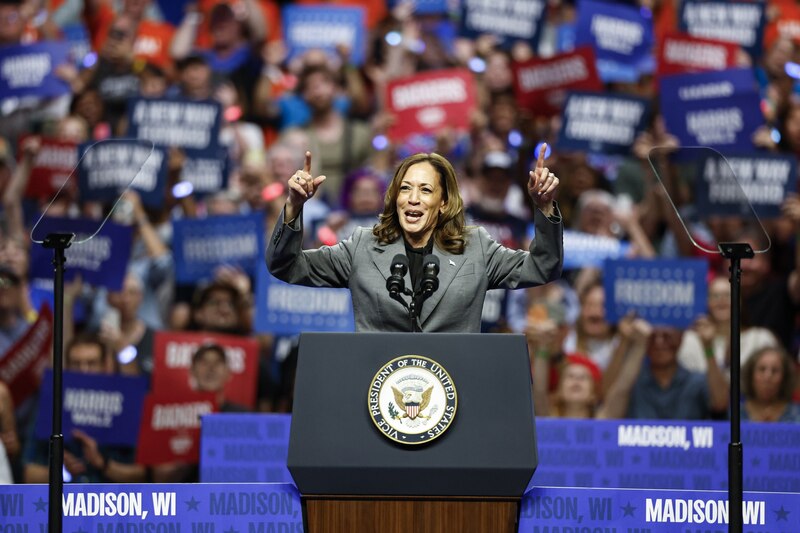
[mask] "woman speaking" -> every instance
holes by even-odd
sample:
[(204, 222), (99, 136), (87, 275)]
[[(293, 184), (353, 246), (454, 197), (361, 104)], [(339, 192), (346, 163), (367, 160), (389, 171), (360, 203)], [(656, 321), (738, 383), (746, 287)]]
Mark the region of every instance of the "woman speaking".
[[(408, 157), (400, 163), (387, 190), (383, 212), (374, 228), (357, 228), (350, 238), (333, 246), (324, 246), (314, 250), (302, 250), (302, 208), (305, 201), (312, 197), (325, 180), (324, 176), (313, 177), (310, 173), (312, 155), (306, 151), (304, 168), (288, 179), (289, 196), (281, 217), (275, 226), (266, 254), (267, 267), (274, 276), (288, 283), (319, 287), (348, 287), (351, 291), (356, 331), (479, 332), (482, 309), (486, 291), (497, 288), (513, 289), (545, 284), (560, 277), (563, 260), (563, 230), (560, 213), (553, 199), (560, 180), (543, 165), (546, 146), (542, 145), (534, 171), (530, 171), (527, 188), (536, 207), (534, 215), (535, 235), (528, 251), (509, 249), (494, 241), (483, 227), (465, 227), (464, 209), (453, 166), (441, 155), (420, 153)], [(411, 296), (407, 306), (402, 294)]]

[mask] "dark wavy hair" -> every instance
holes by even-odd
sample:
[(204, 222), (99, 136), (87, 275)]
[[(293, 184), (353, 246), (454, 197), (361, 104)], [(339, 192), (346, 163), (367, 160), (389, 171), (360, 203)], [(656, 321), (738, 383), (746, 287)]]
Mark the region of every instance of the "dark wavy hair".
[(428, 162), (433, 167), (439, 176), (445, 204), (440, 213), (433, 235), (436, 245), (440, 248), (454, 254), (463, 254), (466, 245), (465, 236), (465, 222), (463, 201), (460, 195), (455, 170), (447, 159), (436, 153), (418, 153), (405, 158), (398, 166), (390, 183), (385, 196), (383, 213), (379, 216), (379, 222), (373, 229), (373, 234), (381, 244), (387, 244), (395, 241), (402, 236), (402, 231), (396, 205), (401, 183), (409, 168), (416, 164)]

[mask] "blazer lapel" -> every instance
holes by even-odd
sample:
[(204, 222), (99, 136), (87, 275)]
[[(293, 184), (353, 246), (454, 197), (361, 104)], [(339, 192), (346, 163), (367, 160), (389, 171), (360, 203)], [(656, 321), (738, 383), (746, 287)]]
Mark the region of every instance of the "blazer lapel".
[[(370, 255), (375, 266), (383, 277), (385, 279), (389, 278), (392, 259), (398, 254), (405, 255), (405, 246), (402, 238), (386, 245), (378, 244), (373, 245), (370, 249)], [(407, 288), (411, 289), (410, 273), (408, 271), (404, 277), (405, 283)]]
[(434, 254), (440, 259), (439, 282), (439, 287), (422, 305), (422, 310), (420, 314), (420, 323), (424, 324), (437, 306), (453, 281), (466, 260), (466, 254), (455, 255), (439, 248), (434, 243)]

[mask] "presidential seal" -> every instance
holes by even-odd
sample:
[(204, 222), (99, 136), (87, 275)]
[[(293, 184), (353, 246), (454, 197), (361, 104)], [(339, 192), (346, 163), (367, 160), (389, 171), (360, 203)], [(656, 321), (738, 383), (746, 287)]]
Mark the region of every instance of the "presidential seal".
[(437, 362), (426, 357), (415, 355), (405, 355), (392, 360), (382, 367), (375, 375), (370, 385), (368, 396), (368, 406), (371, 418), (378, 429), (388, 438), (400, 443), (412, 445), (428, 442), (442, 435), (449, 427), (455, 415), (457, 406), (457, 395), (455, 386), (447, 371)]

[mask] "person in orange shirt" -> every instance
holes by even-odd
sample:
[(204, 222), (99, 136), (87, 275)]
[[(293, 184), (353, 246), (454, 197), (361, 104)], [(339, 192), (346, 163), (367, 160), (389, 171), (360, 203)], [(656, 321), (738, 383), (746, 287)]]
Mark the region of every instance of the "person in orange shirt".
[(134, 27), (135, 39), (133, 46), (134, 57), (138, 59), (144, 59), (162, 68), (169, 68), (171, 64), (169, 53), (169, 48), (175, 29), (169, 24), (146, 19), (145, 14), (151, 0), (124, 0), (120, 13), (115, 13), (109, 0), (86, 0), (84, 15), (87, 29), (89, 33), (93, 49), (97, 51), (101, 50), (107, 39), (114, 22), (120, 16), (124, 16), (132, 21)]

